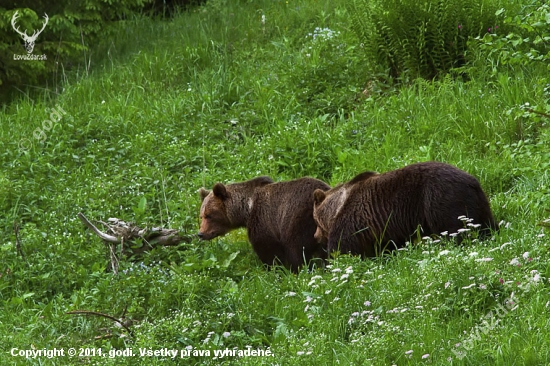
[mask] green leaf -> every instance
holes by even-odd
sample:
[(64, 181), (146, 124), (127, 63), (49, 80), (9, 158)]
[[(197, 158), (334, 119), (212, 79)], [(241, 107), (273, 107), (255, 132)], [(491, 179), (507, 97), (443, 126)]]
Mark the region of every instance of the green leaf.
[(227, 268), (230, 264), (237, 256), (240, 252), (241, 251), (238, 251), (231, 253), (227, 259), (225, 260), (224, 261), (222, 265), (223, 268)]
[(147, 200), (146, 197), (143, 196), (140, 200), (139, 204), (138, 205), (138, 210), (140, 213), (144, 213), (146, 209), (147, 204)]

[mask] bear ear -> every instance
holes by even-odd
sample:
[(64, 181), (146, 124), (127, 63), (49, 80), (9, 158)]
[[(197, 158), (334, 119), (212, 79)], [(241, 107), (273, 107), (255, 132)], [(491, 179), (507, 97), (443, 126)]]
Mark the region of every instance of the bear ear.
[(225, 199), (229, 196), (225, 186), (221, 183), (216, 183), (213, 188), (213, 192), (215, 196), (223, 200), (224, 199)]
[(202, 202), (205, 198), (209, 195), (210, 191), (206, 190), (205, 188), (201, 187), (199, 190), (199, 194)]
[(326, 196), (324, 191), (320, 189), (316, 189), (313, 194), (314, 200), (314, 204), (317, 205), (318, 205), (323, 202)]

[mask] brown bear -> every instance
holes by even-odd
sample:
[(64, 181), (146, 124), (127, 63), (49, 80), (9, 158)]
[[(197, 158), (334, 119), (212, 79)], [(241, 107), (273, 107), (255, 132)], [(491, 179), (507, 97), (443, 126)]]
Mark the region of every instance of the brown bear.
[(490, 234), (491, 229), (497, 229), (487, 198), (476, 178), (452, 165), (438, 162), (425, 162), (410, 165), (400, 169), (380, 174), (373, 172), (365, 172), (358, 175), (350, 181), (328, 191), (318, 190), (314, 191), (314, 218), (318, 227), (314, 236), (321, 243), (326, 245), (328, 253), (336, 251), (369, 257), (373, 257), (387, 250), (403, 247), (419, 229), (422, 236), (437, 235), (443, 232), (456, 233), (465, 227), (465, 222), (458, 217), (463, 215), (472, 220), (470, 227), (480, 227), (480, 234)]
[(249, 240), (255, 252), (263, 263), (270, 265), (280, 263), (296, 272), (300, 266), (315, 257), (327, 258), (323, 246), (314, 239), (316, 225), (313, 219), (313, 191), (323, 192), (331, 187), (319, 180), (307, 177), (290, 181), (274, 183), (269, 177), (260, 177), (244, 182), (225, 185), (217, 183), (210, 192), (201, 187), (199, 191), (202, 202), (200, 213), (201, 222), (198, 236), (204, 240), (209, 240), (225, 234), (234, 229), (246, 226)]

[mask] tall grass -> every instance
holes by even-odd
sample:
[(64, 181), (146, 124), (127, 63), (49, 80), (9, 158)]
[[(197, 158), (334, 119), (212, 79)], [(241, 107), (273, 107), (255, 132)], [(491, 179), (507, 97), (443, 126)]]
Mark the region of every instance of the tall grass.
[[(63, 94), (32, 99), (25, 97), (1, 110), (0, 203), (1, 212), (0, 279), (1, 361), (8, 364), (208, 364), (473, 364), (545, 364), (549, 362), (548, 324), (548, 232), (537, 224), (549, 217), (550, 177), (548, 170), (550, 134), (545, 119), (519, 113), (526, 103), (543, 105), (547, 100), (546, 75), (529, 67), (490, 74), (479, 65), (467, 82), (446, 78), (439, 81), (419, 80), (381, 94), (374, 90), (364, 93), (367, 76), (345, 1), (214, 2), (168, 21), (135, 19), (93, 53), (91, 73), (68, 75)], [(113, 216), (142, 225), (173, 227), (193, 235), (198, 227), (199, 187), (267, 174), (278, 181), (310, 175), (336, 185), (364, 170), (388, 171), (413, 162), (431, 160), (450, 162), (478, 177), (490, 198), (495, 215), (503, 224), (493, 239), (456, 247), (444, 239), (439, 243), (424, 242), (384, 258), (365, 260), (340, 256), (329, 267), (295, 275), (278, 268), (267, 272), (240, 231), (208, 243), (196, 241), (176, 248), (159, 248), (141, 257), (121, 261), (119, 275), (105, 272), (110, 257), (103, 243), (85, 230), (76, 217), (78, 211), (100, 221)], [(10, 355), (10, 349), (76, 348), (131, 349), (193, 348), (197, 350), (246, 349), (271, 349), (275, 357), (240, 357), (186, 356), (173, 362), (167, 357), (72, 357), (24, 359)], [(105, 318), (67, 315), (67, 310), (92, 310), (131, 320), (132, 335)], [(57, 105), (68, 112), (47, 131), (42, 124)], [(19, 224), (19, 246), (25, 257), (19, 254), (12, 224)], [(41, 143), (32, 135), (40, 127), (47, 137)], [(144, 196), (147, 203), (144, 212), (138, 208)]]

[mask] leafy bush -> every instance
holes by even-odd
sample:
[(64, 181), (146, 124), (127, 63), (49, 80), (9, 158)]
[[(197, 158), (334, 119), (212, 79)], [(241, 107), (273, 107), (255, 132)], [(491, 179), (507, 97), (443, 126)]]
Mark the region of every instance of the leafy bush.
[(367, 59), (368, 67), (372, 69), (373, 74), (381, 72), (393, 78), (408, 76), (409, 78), (422, 77), (430, 79), (447, 72), (452, 68), (464, 64), (464, 54), (469, 37), (474, 37), (493, 31), (497, 28), (495, 12), (499, 2), (492, 0), (473, 0), (463, 1), (457, 0), (443, 1), (429, 0), (425, 1), (403, 0), (375, 1), (355, 0), (350, 3), (350, 12), (353, 28), (361, 40)]
[[(154, 0), (128, 0), (113, 2), (107, 2), (99, 0), (87, 0), (82, 2), (62, 1), (54, 3), (43, 1), (22, 1), (6, 7), (0, 7), (0, 71), (0, 84), (21, 86), (27, 84), (35, 84), (44, 81), (48, 74), (55, 73), (60, 76), (70, 64), (84, 60), (89, 67), (89, 47), (98, 43), (101, 38), (108, 36), (113, 21), (120, 20), (143, 8)], [(45, 13), (49, 18), (46, 27), (37, 39), (33, 52), (34, 55), (46, 55), (46, 60), (26, 60), (16, 59), (15, 55), (28, 54), (22, 46), (22, 38), (12, 27), (12, 17), (18, 12), (17, 26), (21, 32), (25, 32), (29, 35), (43, 27)], [(9, 88), (3, 88), (5, 94)]]
[[(509, 11), (503, 9), (497, 10), (496, 15), (503, 18), (502, 24), (506, 26), (507, 33), (489, 33), (471, 40), (473, 67), (470, 72), (487, 74), (491, 77), (496, 76), (501, 79), (502, 72), (507, 69), (513, 72), (519, 69), (539, 69), (543, 75), (546, 70), (550, 70), (550, 6), (544, 0), (532, 0), (521, 8), (517, 15), (508, 15)], [(542, 98), (537, 104), (523, 103), (507, 111), (514, 119), (522, 121), (529, 121), (528, 126), (535, 127), (545, 126), (550, 115), (550, 83), (547, 77), (539, 78), (532, 88), (542, 90)]]
[(509, 30), (507, 34), (487, 34), (482, 37), (477, 37), (476, 39), (483, 56), (482, 58), (492, 60), (494, 65), (502, 64), (515, 66), (516, 65), (525, 66), (532, 63), (532, 62), (542, 64), (550, 71), (550, 46), (548, 42), (550, 41), (550, 6), (541, 0), (531, 0), (531, 2), (523, 6), (518, 15), (508, 15), (505, 9), (498, 10), (496, 16), (504, 16), (503, 24), (505, 24)]

